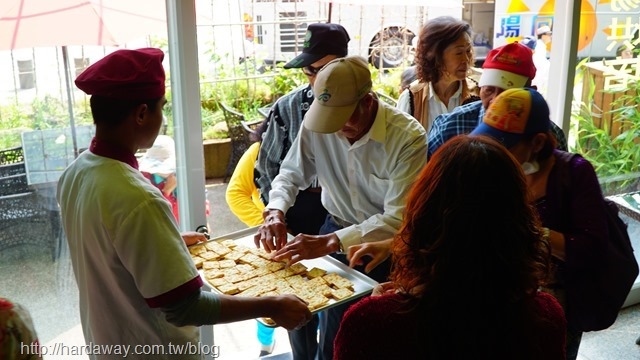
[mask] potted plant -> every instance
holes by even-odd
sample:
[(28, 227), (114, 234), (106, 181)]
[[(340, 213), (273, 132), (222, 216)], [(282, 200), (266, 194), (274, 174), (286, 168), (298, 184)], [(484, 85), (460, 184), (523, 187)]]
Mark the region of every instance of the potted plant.
[(205, 178), (217, 178), (224, 177), (226, 172), (228, 162), (230, 157), (231, 147), (231, 142), (227, 134), (226, 124), (225, 124), (222, 113), (219, 111), (214, 112), (203, 107), (203, 147), (205, 171)]

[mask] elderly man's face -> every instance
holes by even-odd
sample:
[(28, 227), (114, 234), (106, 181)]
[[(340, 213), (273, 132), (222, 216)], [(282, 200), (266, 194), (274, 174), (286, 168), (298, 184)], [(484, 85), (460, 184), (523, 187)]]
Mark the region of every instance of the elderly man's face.
[(485, 110), (488, 108), (491, 103), (500, 93), (504, 91), (504, 89), (494, 86), (482, 86), (480, 89), (480, 93), (479, 93), (482, 104)]
[(369, 95), (361, 100), (349, 119), (340, 131), (340, 134), (347, 138), (351, 144), (363, 137), (369, 130), (373, 122), (373, 115), (375, 99)]

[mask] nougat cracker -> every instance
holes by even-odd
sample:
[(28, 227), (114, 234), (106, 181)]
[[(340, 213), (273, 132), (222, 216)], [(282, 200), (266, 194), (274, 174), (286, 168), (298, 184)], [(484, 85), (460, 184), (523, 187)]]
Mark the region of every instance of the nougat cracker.
[(322, 278), (330, 284), (333, 285), (338, 288), (353, 288), (353, 283), (349, 280), (335, 273), (329, 273), (325, 275)]
[(224, 284), (216, 288), (224, 294), (231, 295), (237, 294), (239, 291), (238, 287), (234, 284)]
[(308, 271), (306, 275), (309, 279), (320, 278), (326, 274), (327, 272), (328, 271), (315, 267)]
[(192, 256), (192, 259), (194, 263), (195, 267), (199, 269), (203, 267), (203, 263), (206, 261), (204, 259), (198, 256)]
[(348, 288), (342, 287), (344, 288), (335, 289), (331, 289), (331, 296), (337, 300), (341, 300), (351, 296), (354, 292)]
[(197, 255), (199, 254), (207, 251), (206, 247), (203, 245), (195, 245), (188, 247), (188, 249), (191, 255)]
[(204, 270), (215, 269), (219, 269), (220, 267), (220, 265), (218, 261), (204, 261), (204, 262), (202, 265), (202, 269)]
[(211, 251), (206, 251), (199, 254), (197, 255), (204, 259), (209, 261), (218, 259), (220, 256), (217, 252)]

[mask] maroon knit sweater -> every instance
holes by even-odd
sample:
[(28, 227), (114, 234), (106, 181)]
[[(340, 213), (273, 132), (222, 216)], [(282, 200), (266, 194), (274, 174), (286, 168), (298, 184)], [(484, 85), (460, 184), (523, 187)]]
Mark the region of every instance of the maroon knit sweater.
[[(396, 312), (401, 305), (398, 300), (402, 299), (400, 295), (394, 294), (387, 294), (382, 296), (368, 297), (363, 299), (348, 309), (343, 318), (335, 340), (334, 355), (334, 360), (415, 359), (419, 358), (415, 351), (424, 347), (424, 334), (419, 331), (418, 320), (413, 312)], [(532, 333), (540, 335), (538, 344), (544, 355), (540, 357), (545, 360), (565, 359), (565, 340), (566, 322), (562, 308), (554, 297), (546, 293), (539, 292), (535, 299), (538, 306), (538, 311), (540, 318), (547, 321), (540, 321)], [(473, 334), (466, 334), (464, 325), (460, 326), (460, 336), (473, 336)], [(514, 354), (513, 359), (518, 358), (518, 354)]]

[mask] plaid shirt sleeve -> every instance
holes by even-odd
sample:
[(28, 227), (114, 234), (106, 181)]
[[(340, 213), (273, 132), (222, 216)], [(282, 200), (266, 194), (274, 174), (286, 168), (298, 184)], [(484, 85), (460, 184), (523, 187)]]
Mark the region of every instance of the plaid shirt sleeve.
[(430, 158), (440, 146), (450, 139), (458, 135), (469, 133), (478, 125), (481, 120), (482, 112), (482, 105), (481, 101), (477, 101), (468, 104), (456, 107), (452, 112), (440, 115), (436, 118), (428, 134), (428, 158)]
[[(484, 115), (484, 111), (481, 101), (478, 101), (457, 107), (452, 112), (438, 116), (435, 120), (428, 135), (428, 157), (430, 158), (436, 150), (448, 140), (458, 135), (470, 133), (481, 122)], [(567, 140), (563, 130), (551, 121), (551, 131), (556, 137), (558, 144), (557, 149), (567, 151)]]

